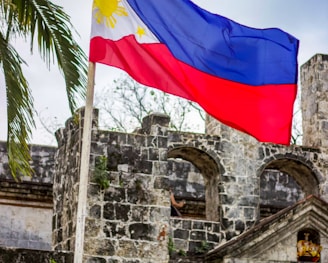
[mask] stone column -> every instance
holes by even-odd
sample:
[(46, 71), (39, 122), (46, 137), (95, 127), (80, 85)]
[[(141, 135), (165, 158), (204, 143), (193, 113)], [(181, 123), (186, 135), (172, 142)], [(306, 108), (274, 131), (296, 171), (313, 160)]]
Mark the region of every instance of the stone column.
[(302, 124), (303, 130), (303, 146), (320, 147), (328, 147), (328, 55), (320, 54), (316, 54), (307, 62), (301, 66), (301, 83), (302, 87), (301, 94), (302, 116), (303, 120)]
[(222, 138), (218, 152), (218, 157), (224, 168), (224, 174), (221, 175), (221, 180), (219, 189), (221, 218), (222, 225), (226, 230), (226, 239), (230, 239), (235, 236), (241, 233), (254, 224), (259, 219), (259, 179), (256, 173), (256, 161), (258, 157), (258, 148), (260, 145), (254, 138), (246, 134), (240, 132), (221, 123), (209, 116), (206, 117), (206, 132), (211, 135), (216, 135)]

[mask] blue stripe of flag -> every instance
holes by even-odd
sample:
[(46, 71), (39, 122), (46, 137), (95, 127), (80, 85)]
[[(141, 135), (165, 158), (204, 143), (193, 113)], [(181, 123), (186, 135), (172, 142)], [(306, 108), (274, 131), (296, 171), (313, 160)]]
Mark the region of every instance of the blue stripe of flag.
[(209, 74), (237, 82), (256, 86), (270, 84), (291, 84), (297, 82), (297, 62), (298, 40), (284, 31), (275, 28), (267, 29), (257, 29), (244, 26), (219, 15), (213, 14), (197, 6), (189, 0), (126, 0), (143, 21), (153, 32), (161, 42), (168, 46), (174, 56), (179, 60)]

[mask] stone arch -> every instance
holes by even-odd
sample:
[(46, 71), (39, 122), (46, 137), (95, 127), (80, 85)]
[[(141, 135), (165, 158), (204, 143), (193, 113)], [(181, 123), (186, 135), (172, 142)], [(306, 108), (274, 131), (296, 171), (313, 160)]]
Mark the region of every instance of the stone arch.
[(306, 196), (311, 195), (319, 195), (319, 176), (313, 167), (312, 163), (306, 160), (304, 160), (298, 156), (288, 156), (284, 157), (279, 157), (277, 158), (273, 157), (263, 165), (260, 170), (260, 176), (265, 169), (273, 169), (278, 170), (292, 176), (295, 180), (300, 186), (304, 192)]
[(202, 175), (204, 180), (205, 194), (205, 210), (206, 219), (212, 221), (219, 221), (219, 194), (218, 190), (219, 180), (219, 173), (220, 171), (218, 163), (210, 154), (202, 150), (192, 147), (186, 147), (183, 146), (175, 148), (169, 150), (167, 156), (169, 158), (180, 158), (187, 161), (191, 163), (200, 171)]
[(316, 170), (311, 162), (299, 156), (293, 156), (289, 154), (288, 156), (277, 155), (272, 157), (266, 161), (259, 171), (260, 185), (260, 209), (259, 213), (261, 218), (269, 216), (284, 208), (289, 206), (309, 195), (319, 195), (319, 182), (320, 175), (317, 174)]

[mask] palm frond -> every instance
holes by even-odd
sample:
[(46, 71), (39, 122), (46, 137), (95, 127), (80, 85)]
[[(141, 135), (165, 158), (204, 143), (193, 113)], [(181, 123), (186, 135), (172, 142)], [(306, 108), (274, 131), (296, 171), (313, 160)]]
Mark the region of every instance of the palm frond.
[(12, 174), (15, 179), (22, 175), (32, 175), (32, 170), (30, 164), (31, 159), (27, 142), (28, 142), (31, 134), (31, 127), (34, 127), (33, 114), (33, 99), (27, 82), (22, 72), (21, 66), (24, 62), (16, 51), (8, 42), (0, 31), (0, 64), (2, 67), (5, 79), (6, 86), (7, 104), (8, 127), (7, 146), (9, 164)]
[(72, 32), (73, 27), (69, 20), (69, 16), (64, 12), (63, 8), (52, 3), (48, 0), (11, 0), (11, 6), (6, 13), (8, 20), (10, 17), (13, 25), (12, 29), (18, 31), (17, 28), (26, 36), (31, 35), (31, 41), (30, 46), (32, 51), (35, 38), (37, 39), (39, 50), (41, 57), (46, 63), (49, 69), (51, 63), (56, 61), (60, 70), (64, 77), (66, 85), (66, 90), (70, 109), (73, 113), (76, 108), (78, 98), (84, 99), (87, 85), (87, 58), (85, 54), (74, 39)]
[(62, 7), (56, 5), (47, 0), (0, 0), (0, 18), (1, 26), (0, 31), (1, 37), (0, 56), (0, 60), (4, 73), (6, 85), (7, 97), (8, 119), (8, 153), (9, 163), (14, 179), (20, 174), (27, 175), (32, 175), (32, 170), (29, 164), (31, 159), (27, 143), (31, 134), (31, 129), (34, 125), (33, 116), (33, 100), (26, 80), (22, 72), (21, 66), (24, 62), (13, 47), (9, 45), (11, 39), (21, 35), (26, 39), (30, 37), (30, 47), (33, 52), (34, 39), (37, 41), (41, 57), (50, 69), (51, 62), (57, 62), (59, 68), (64, 77), (66, 85), (66, 90), (70, 109), (73, 113), (77, 105), (77, 99), (85, 97), (87, 82), (87, 62), (86, 55), (75, 41), (71, 31), (73, 28), (69, 20), (69, 16), (63, 11)]

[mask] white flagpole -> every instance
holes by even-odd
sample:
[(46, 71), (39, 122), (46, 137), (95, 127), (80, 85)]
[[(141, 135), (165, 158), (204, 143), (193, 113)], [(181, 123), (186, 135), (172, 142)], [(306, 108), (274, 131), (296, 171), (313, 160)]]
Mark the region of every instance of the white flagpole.
[(80, 168), (79, 189), (78, 198), (77, 219), (76, 223), (75, 244), (74, 259), (74, 263), (83, 263), (84, 245), (85, 221), (86, 212), (87, 194), (89, 167), (90, 152), (91, 144), (92, 119), (93, 109), (94, 90), (95, 68), (95, 63), (89, 62), (88, 73), (88, 81), (86, 99), (86, 103), (84, 116), (83, 135), (82, 140), (81, 159)]

